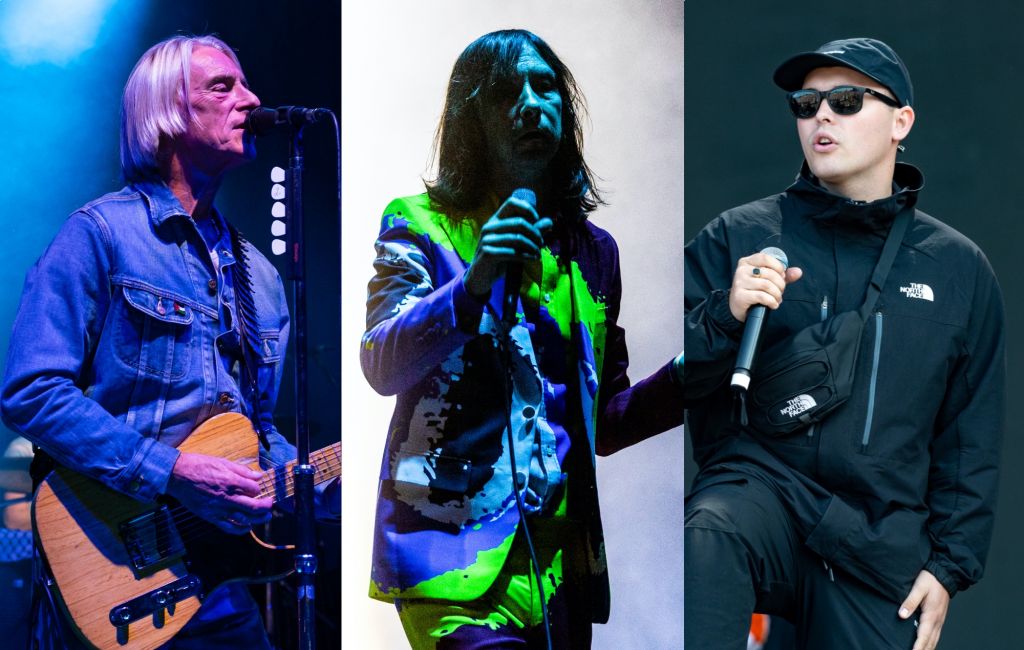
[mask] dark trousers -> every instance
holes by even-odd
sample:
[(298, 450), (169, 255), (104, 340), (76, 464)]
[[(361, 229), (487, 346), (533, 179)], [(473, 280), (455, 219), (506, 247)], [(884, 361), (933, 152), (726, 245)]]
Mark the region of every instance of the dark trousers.
[(735, 479), (706, 485), (687, 498), (685, 518), (685, 579), (684, 633), (686, 650), (745, 650), (752, 612), (760, 612), (783, 617), (796, 625), (796, 648), (819, 650), (909, 650), (916, 639), (917, 615), (906, 621), (897, 616), (900, 603), (888, 599), (857, 579), (830, 565), (805, 547), (796, 532), (786, 508), (767, 487), (755, 479)]

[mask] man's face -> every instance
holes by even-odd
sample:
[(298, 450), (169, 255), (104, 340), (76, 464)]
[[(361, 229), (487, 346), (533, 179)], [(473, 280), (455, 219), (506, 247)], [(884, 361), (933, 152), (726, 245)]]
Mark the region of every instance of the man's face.
[(259, 98), (250, 91), (242, 71), (229, 56), (217, 49), (201, 45), (192, 52), (189, 95), (193, 118), (186, 133), (181, 136), (181, 149), (185, 162), (211, 175), (218, 175), (256, 156), (254, 136), (245, 131), (244, 122), (249, 111), (259, 106)]
[(528, 44), (523, 47), (518, 60), (515, 76), (507, 86), (488, 92), (482, 109), (482, 121), (487, 141), (491, 177), (496, 185), (511, 184), (510, 189), (521, 186), (536, 187), (543, 182), (548, 165), (558, 151), (562, 135), (562, 98), (557, 86), (555, 73), (532, 46)]
[[(890, 194), (896, 145), (909, 129), (909, 124), (903, 125), (899, 117), (910, 109), (895, 109), (869, 95), (865, 95), (862, 110), (852, 115), (837, 115), (823, 99), (816, 116), (797, 120), (797, 128), (803, 153), (812, 173), (832, 192), (857, 200), (872, 200)], [(812, 70), (804, 80), (803, 88), (825, 91), (844, 85), (864, 86), (891, 96), (891, 91), (861, 73), (845, 67), (829, 67)]]

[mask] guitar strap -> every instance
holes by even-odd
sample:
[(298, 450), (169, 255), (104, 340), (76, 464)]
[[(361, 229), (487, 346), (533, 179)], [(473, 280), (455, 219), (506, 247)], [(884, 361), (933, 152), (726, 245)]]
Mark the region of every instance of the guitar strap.
[(262, 395), (259, 389), (258, 377), (260, 342), (258, 334), (258, 320), (248, 256), (247, 247), (251, 245), (235, 227), (228, 224), (233, 252), (235, 257), (235, 264), (230, 266), (234, 288), (237, 322), (239, 330), (242, 353), (242, 378), (247, 382), (251, 395), (251, 412), (249, 416), (265, 450), (269, 450), (270, 445), (266, 429), (261, 417), (261, 408)]

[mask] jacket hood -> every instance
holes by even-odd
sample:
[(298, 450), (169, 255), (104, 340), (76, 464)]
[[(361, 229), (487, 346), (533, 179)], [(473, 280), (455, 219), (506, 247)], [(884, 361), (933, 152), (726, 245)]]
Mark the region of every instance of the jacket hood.
[(847, 225), (885, 233), (896, 214), (906, 207), (913, 208), (916, 204), (919, 191), (923, 188), (924, 178), (919, 169), (907, 163), (896, 163), (893, 182), (893, 192), (890, 196), (868, 202), (858, 201), (832, 193), (821, 185), (819, 180), (813, 175), (805, 160), (796, 181), (786, 190), (786, 195), (794, 199), (798, 211), (817, 220), (831, 220), (837, 225)]

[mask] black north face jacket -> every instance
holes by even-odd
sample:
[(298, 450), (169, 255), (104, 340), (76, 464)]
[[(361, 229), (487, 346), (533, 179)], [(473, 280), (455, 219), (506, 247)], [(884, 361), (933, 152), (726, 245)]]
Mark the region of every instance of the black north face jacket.
[(766, 347), (811, 324), (862, 305), (868, 283), (893, 218), (903, 208), (913, 209), (924, 178), (915, 167), (897, 164), (893, 196), (864, 204), (831, 194), (818, 185), (806, 168), (787, 191), (725, 212), (705, 227), (685, 248), (686, 372), (718, 387), (688, 411), (687, 427), (700, 470), (692, 489), (739, 476), (760, 480), (784, 500), (806, 545), (826, 560), (863, 580), (897, 602), (904, 599), (921, 568), (932, 572), (952, 595), (980, 579), (990, 541), (996, 497), (1004, 405), (1004, 333), (1002, 296), (989, 263), (976, 245), (951, 228), (917, 209), (874, 311), (864, 327), (852, 396), (823, 422), (782, 438), (769, 438), (735, 423), (728, 383), (743, 327), (728, 311), (728, 291), (738, 259), (773, 245), (782, 248), (805, 275), (786, 289), (781, 307), (768, 316), (762, 341)]

